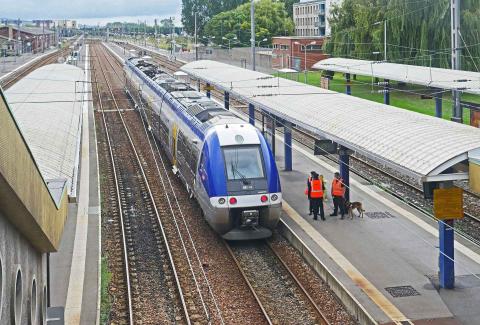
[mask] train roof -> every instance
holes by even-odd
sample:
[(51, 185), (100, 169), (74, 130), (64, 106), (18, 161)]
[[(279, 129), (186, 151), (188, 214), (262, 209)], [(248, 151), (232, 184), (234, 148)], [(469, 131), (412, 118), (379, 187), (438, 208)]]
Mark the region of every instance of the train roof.
[(130, 63), (139, 70), (152, 82), (160, 87), (181, 105), (182, 111), (190, 120), (194, 120), (191, 126), (204, 134), (207, 129), (212, 126), (220, 123), (242, 123), (244, 122), (227, 110), (221, 105), (195, 89), (187, 83), (180, 81), (160, 67), (147, 60), (140, 58), (130, 58)]

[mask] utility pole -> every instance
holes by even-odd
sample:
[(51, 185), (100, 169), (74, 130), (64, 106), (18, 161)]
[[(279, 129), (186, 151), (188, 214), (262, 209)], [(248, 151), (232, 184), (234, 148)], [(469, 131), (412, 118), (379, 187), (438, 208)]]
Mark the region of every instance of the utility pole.
[(255, 44), (256, 46), (255, 39), (255, 15), (254, 0), (251, 0), (251, 40), (252, 60), (252, 70), (254, 71), (256, 70), (255, 57)]
[(195, 59), (197, 62), (198, 58), (198, 52), (197, 35), (197, 13), (195, 10), (194, 22), (195, 26), (194, 37), (195, 55)]
[(387, 59), (387, 21), (385, 18), (384, 23), (384, 60), (386, 63)]
[[(461, 0), (451, 0), (451, 58), (451, 66), (452, 70), (461, 70), (461, 60), (460, 37), (460, 4)], [(460, 92), (457, 90), (452, 90), (453, 107), (452, 112), (453, 112), (451, 120), (460, 123), (464, 122), (463, 121), (463, 110), (461, 104)]]

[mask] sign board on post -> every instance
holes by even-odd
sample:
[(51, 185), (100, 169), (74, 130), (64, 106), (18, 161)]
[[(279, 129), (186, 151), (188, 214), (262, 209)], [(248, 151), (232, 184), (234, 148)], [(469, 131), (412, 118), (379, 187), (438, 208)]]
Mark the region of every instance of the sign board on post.
[(449, 188), (445, 189), (434, 189), (434, 213), (436, 218), (441, 220), (454, 219), (459, 219), (463, 218), (464, 214), (463, 209), (463, 190), (460, 188)]
[(208, 91), (210, 91), (215, 90), (214, 86), (209, 85), (211, 86), (204, 85), (206, 86), (203, 86), (203, 90)]

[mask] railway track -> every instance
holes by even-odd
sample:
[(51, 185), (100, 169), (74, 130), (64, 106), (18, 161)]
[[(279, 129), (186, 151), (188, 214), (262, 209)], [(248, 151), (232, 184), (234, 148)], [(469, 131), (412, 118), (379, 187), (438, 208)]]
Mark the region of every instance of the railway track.
[(110, 321), (125, 324), (147, 324), (170, 323), (191, 324), (182, 290), (179, 285), (179, 278), (172, 257), (170, 247), (165, 235), (163, 227), (142, 162), (120, 109), (106, 69), (108, 57), (100, 45), (93, 45), (93, 52), (98, 61), (95, 65), (95, 75), (99, 108), (98, 113), (101, 117), (108, 153), (110, 157), (109, 190), (111, 206), (107, 221), (115, 231), (112, 238), (117, 241), (112, 243), (117, 249), (108, 251), (115, 255), (109, 259), (115, 265), (110, 265), (116, 276), (115, 290), (117, 298)]
[[(322, 320), (321, 313), (313, 302), (308, 302), (309, 295), (295, 279), (288, 272), (288, 267), (282, 266), (278, 258), (270, 256), (270, 260), (276, 261), (268, 271), (259, 265), (255, 265), (256, 270), (252, 268), (254, 274), (264, 271), (266, 276), (280, 272), (289, 285), (284, 287), (285, 296), (277, 295), (273, 292), (264, 292), (257, 296), (248, 278), (244, 278), (245, 272), (236, 262), (236, 258), (229, 253), (230, 249), (218, 235), (214, 234), (203, 219), (198, 206), (195, 201), (190, 199), (182, 184), (172, 174), (165, 154), (158, 148), (158, 144), (147, 131), (143, 136), (148, 139), (155, 153), (152, 164), (156, 166), (157, 172), (149, 176), (147, 171), (147, 178), (151, 179), (152, 188), (158, 188), (163, 189), (163, 195), (170, 197), (172, 205), (177, 205), (179, 209), (175, 209), (169, 222), (165, 222), (166, 232), (176, 234), (176, 237), (185, 238), (195, 244), (198, 257), (193, 255), (192, 263), (199, 263), (208, 275), (210, 282), (210, 289), (207, 283), (202, 281), (207, 278), (198, 277), (202, 292), (212, 293), (212, 296), (204, 295), (207, 308), (210, 313), (212, 323), (249, 324), (290, 323), (285, 312), (279, 306), (284, 302), (278, 298), (292, 299), (292, 291), (297, 301), (302, 301), (302, 306), (308, 307), (297, 307), (300, 314), (302, 309), (305, 317), (319, 324), (329, 324)], [(331, 294), (322, 294), (324, 304), (329, 305), (335, 305), (335, 313), (330, 314), (331, 319), (341, 319), (338, 324), (349, 324), (353, 323), (347, 312), (337, 312), (344, 308)], [(133, 121), (133, 114), (126, 117), (127, 124), (132, 125)], [(315, 278), (315, 272), (309, 268), (310, 278)], [(318, 292), (328, 292), (326, 285), (322, 290), (316, 291), (316, 299)], [(217, 305), (211, 303), (212, 297), (216, 297)], [(172, 224), (171, 230), (167, 231), (168, 223)], [(150, 164), (149, 159), (145, 154), (146, 164)], [(148, 130), (148, 126), (144, 124), (143, 130)], [(136, 114), (141, 117), (143, 124), (143, 114)], [(191, 247), (187, 247), (187, 251), (191, 252)], [(218, 307), (218, 316), (214, 313)], [(272, 276), (272, 281), (279, 280)], [(293, 323), (303, 323), (295, 320)], [(138, 107), (143, 107), (141, 102)]]
[(256, 298), (261, 307), (266, 319), (269, 324), (316, 324), (329, 325), (330, 323), (316, 304), (308, 292), (276, 251), (273, 246), (266, 241), (259, 242), (239, 243), (225, 243), (228, 250), (242, 274), (250, 289)]
[(5, 90), (9, 88), (19, 80), (31, 72), (45, 65), (56, 63), (58, 62), (59, 58), (68, 55), (69, 49), (68, 45), (66, 47), (57, 52), (53, 52), (38, 60), (26, 66), (26, 67), (16, 71), (9, 76), (9, 77), (2, 80), (0, 86)]

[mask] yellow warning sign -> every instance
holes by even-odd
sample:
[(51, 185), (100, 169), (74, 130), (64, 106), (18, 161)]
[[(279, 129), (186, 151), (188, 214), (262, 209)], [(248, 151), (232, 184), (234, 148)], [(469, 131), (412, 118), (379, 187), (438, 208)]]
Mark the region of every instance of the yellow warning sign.
[(464, 214), (463, 209), (463, 190), (460, 188), (450, 188), (446, 189), (434, 189), (434, 211), (435, 217), (442, 220), (451, 219), (458, 219), (463, 218)]

